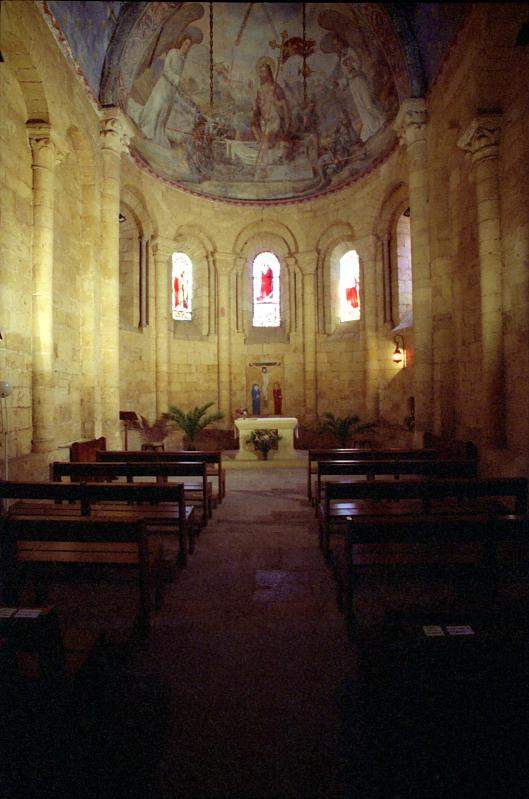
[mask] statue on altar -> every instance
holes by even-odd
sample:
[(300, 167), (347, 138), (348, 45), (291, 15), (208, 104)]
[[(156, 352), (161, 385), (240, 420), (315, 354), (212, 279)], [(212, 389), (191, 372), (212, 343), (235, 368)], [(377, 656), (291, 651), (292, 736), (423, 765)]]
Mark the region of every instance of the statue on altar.
[(260, 388), (258, 384), (254, 383), (252, 387), (251, 393), (252, 403), (252, 415), (256, 416), (260, 416), (261, 396), (261, 392)]

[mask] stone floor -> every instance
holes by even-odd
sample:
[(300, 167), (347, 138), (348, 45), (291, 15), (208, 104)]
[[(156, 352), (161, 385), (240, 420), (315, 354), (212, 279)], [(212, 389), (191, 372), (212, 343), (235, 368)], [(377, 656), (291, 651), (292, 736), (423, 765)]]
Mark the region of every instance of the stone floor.
[(346, 761), (343, 744), (340, 694), (351, 673), (352, 654), (335, 600), (334, 585), (318, 550), (314, 515), (305, 498), (305, 470), (229, 470), (227, 477), (227, 496), (199, 540), (196, 553), (169, 591), (164, 608), (157, 620), (151, 647), (142, 660), (154, 662), (171, 683), (171, 733), (155, 778), (154, 796), (196, 799), (288, 797), (344, 797), (346, 782)]
[[(196, 552), (167, 588), (164, 607), (155, 617), (150, 642), (114, 658), (82, 684), (64, 712), (53, 719), (33, 708), (7, 749), (20, 765), (17, 790), (8, 782), (10, 799), (249, 799), (411, 799), (460, 797), (525, 796), (529, 707), (527, 687), (519, 677), (514, 682), (501, 650), (495, 651), (500, 667), (491, 686), (487, 676), (441, 690), (424, 673), (404, 691), (397, 675), (402, 664), (370, 652), (383, 679), (372, 688), (361, 681), (361, 657), (347, 640), (343, 618), (337, 607), (334, 582), (318, 548), (315, 516), (306, 499), (306, 469), (273, 468), (268, 463), (227, 471), (227, 496), (198, 540)], [(123, 607), (130, 608), (130, 583), (111, 583), (110, 593), (95, 589), (80, 576), (57, 586), (55, 600), (70, 620), (80, 614), (92, 624), (104, 623), (113, 635), (123, 626)], [(386, 587), (366, 581), (358, 601), (370, 623), (403, 595), (403, 581), (390, 577)], [(410, 599), (427, 598), (431, 607), (443, 607), (449, 593), (428, 583), (411, 591)], [(467, 724), (466, 739), (460, 738), (460, 726)], [(386, 687), (384, 674), (397, 673)]]

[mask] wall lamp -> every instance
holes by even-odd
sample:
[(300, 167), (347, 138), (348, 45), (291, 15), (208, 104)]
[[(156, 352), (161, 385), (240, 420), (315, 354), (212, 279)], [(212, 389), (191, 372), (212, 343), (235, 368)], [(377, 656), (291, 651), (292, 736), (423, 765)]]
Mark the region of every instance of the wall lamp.
[(402, 365), (402, 367), (406, 367), (406, 350), (404, 340), (402, 335), (398, 334), (394, 337), (395, 349), (392, 356), (392, 360), (395, 365)]

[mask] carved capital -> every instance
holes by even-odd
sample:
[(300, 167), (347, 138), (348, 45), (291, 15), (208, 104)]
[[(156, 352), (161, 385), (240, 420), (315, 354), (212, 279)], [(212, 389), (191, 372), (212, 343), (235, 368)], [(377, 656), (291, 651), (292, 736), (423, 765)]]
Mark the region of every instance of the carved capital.
[(101, 146), (103, 150), (109, 150), (118, 154), (127, 149), (130, 141), (133, 135), (133, 129), (120, 108), (114, 107), (103, 109), (102, 115), (100, 121), (100, 128)]
[(317, 271), (318, 261), (318, 254), (316, 250), (310, 250), (312, 251), (299, 252), (295, 257), (290, 257), (292, 261), (297, 263), (301, 271), (305, 275), (313, 275)]
[(172, 254), (172, 253), (178, 249), (172, 240), (158, 236), (154, 236), (150, 241), (154, 257), (158, 260), (168, 259)]
[(473, 119), (470, 124), (460, 137), (458, 141), (458, 146), (465, 151), (474, 164), (489, 158), (498, 158), (501, 127), (501, 112), (495, 112), (493, 113), (481, 114)]
[(213, 260), (219, 275), (228, 275), (235, 266), (238, 260), (237, 256), (232, 253), (225, 253), (216, 251), (212, 253)]
[(34, 166), (44, 166), (49, 167), (53, 165), (53, 160), (55, 149), (52, 139), (51, 130), (51, 124), (39, 121), (28, 121), (26, 125), (28, 137), (32, 152)]
[(426, 139), (426, 125), (427, 119), (426, 102), (424, 98), (408, 98), (402, 102), (396, 118), (393, 124), (393, 128), (399, 137), (401, 142), (409, 146)]

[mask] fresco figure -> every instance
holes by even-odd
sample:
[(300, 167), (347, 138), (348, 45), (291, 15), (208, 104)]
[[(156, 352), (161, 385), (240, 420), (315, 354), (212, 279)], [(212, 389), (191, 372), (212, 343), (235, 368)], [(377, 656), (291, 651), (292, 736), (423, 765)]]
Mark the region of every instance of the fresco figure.
[(165, 57), (162, 73), (154, 86), (148, 99), (140, 113), (137, 121), (145, 137), (162, 146), (170, 146), (170, 142), (166, 134), (166, 126), (174, 105), (189, 106), (189, 101), (181, 95), (179, 87), (187, 56), (193, 44), (202, 41), (202, 32), (197, 28), (189, 27), (181, 36), (176, 46), (168, 51)]
[(257, 68), (260, 85), (255, 98), (252, 120), (252, 131), (260, 146), (256, 166), (256, 178), (262, 178), (267, 176), (267, 168), (272, 160), (271, 154), (274, 148), (279, 142), (287, 140), (287, 136), (291, 123), (291, 112), (283, 88), (275, 81), (273, 72), (274, 64), (273, 59), (264, 56), (257, 63)]
[(251, 393), (252, 403), (252, 415), (256, 416), (260, 416), (260, 408), (261, 392), (258, 384), (254, 383), (252, 387)]
[(273, 389), (274, 411), (274, 415), (280, 416), (282, 413), (282, 390), (279, 382), (275, 381)]
[(350, 48), (348, 53), (343, 60), (343, 65), (345, 69), (346, 80), (362, 123), (361, 137), (364, 142), (377, 132), (384, 125), (384, 117), (373, 98), (371, 92), (366, 75), (361, 68), (361, 63), (355, 52)]

